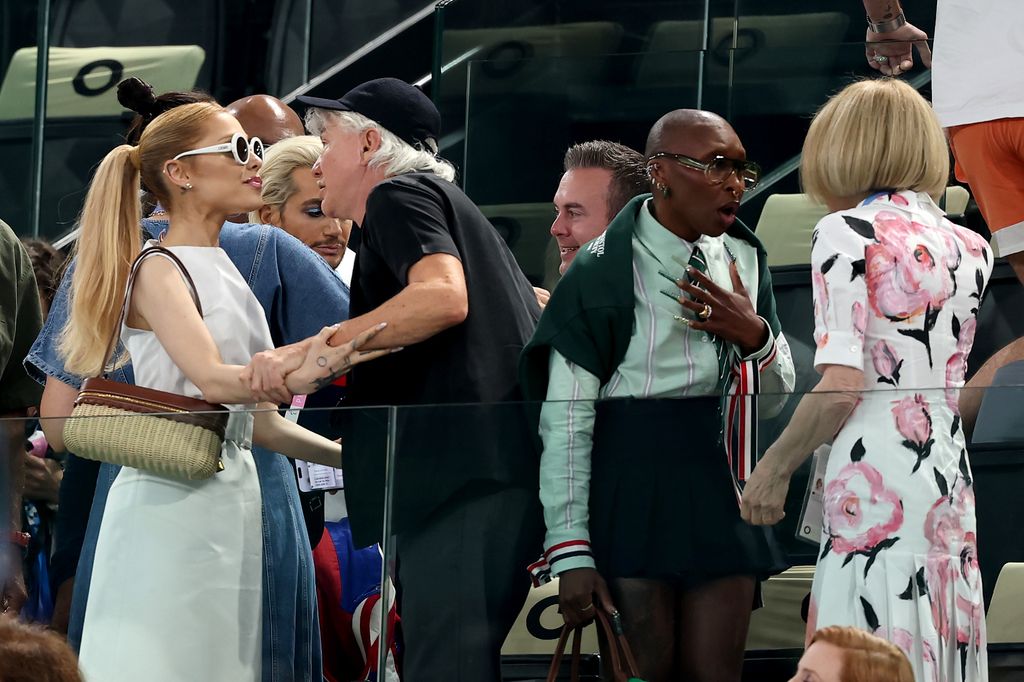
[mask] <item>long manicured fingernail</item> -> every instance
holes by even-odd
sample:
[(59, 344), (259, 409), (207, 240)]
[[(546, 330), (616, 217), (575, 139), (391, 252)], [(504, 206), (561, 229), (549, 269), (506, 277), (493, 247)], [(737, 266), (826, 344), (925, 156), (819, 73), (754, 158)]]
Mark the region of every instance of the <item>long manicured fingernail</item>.
[(659, 290), (659, 293), (669, 298), (676, 303), (680, 303), (680, 297), (677, 295), (663, 290)]
[(392, 353), (396, 353), (401, 351), (404, 350), (404, 347), (396, 347), (398, 348), (394, 348), (389, 352)]
[(375, 329), (378, 330), (382, 330), (388, 326), (388, 322), (382, 322), (377, 325)]
[(673, 315), (673, 318), (677, 321), (687, 326), (690, 326), (692, 321), (688, 319), (681, 316), (675, 315)]
[(682, 280), (674, 277), (663, 271), (658, 270), (659, 275), (668, 280), (677, 286), (679, 286), (679, 284)]

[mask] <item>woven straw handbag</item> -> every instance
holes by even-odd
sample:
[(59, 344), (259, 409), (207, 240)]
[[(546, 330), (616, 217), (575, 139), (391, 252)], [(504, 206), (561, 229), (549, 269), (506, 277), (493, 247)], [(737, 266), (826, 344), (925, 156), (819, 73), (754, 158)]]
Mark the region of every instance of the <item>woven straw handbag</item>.
[[(173, 478), (206, 479), (223, 469), (220, 456), (229, 414), (224, 406), (172, 393), (117, 382), (99, 377), (85, 379), (63, 431), (66, 448), (77, 455), (89, 459), (136, 468)], [(145, 250), (134, 261), (129, 276), (120, 317), (109, 342), (104, 364), (108, 362), (115, 349), (119, 332), (126, 315), (133, 283), (141, 263), (148, 257), (157, 254), (169, 258), (182, 273), (201, 317), (204, 313), (195, 286), (186, 268), (172, 252), (157, 245)]]

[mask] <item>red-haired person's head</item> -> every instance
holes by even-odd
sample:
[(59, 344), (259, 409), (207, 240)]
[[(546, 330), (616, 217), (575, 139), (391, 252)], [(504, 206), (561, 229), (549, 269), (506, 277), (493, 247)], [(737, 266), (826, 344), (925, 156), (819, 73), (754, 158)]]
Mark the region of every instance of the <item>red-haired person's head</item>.
[(75, 655), (64, 641), (55, 633), (36, 626), (24, 624), (11, 618), (0, 618), (0, 679), (4, 682), (83, 682)]
[(821, 629), (816, 632), (799, 663), (798, 670), (789, 682), (914, 682), (912, 667), (902, 650), (894, 644), (860, 629), (849, 627), (832, 626)]

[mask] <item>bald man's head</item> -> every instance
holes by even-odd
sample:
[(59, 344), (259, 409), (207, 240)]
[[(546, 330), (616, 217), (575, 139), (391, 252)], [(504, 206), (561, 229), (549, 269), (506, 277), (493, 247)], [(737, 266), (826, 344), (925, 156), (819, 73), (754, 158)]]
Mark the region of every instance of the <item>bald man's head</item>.
[(699, 134), (703, 131), (717, 129), (724, 129), (732, 132), (732, 128), (728, 122), (719, 115), (707, 111), (691, 109), (678, 109), (670, 112), (661, 117), (650, 130), (645, 147), (645, 156), (649, 158), (653, 154), (660, 151), (668, 151), (674, 142), (684, 140), (688, 137)]
[(240, 123), (248, 135), (258, 137), (268, 146), (283, 139), (305, 134), (300, 117), (290, 107), (280, 100), (268, 95), (254, 95), (231, 102), (226, 108)]

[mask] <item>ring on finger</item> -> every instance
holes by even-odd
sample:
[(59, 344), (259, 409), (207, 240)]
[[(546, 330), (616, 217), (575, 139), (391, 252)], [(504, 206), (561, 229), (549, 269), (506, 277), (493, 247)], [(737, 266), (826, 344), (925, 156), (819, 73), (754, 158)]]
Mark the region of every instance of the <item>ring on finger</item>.
[(710, 319), (713, 311), (711, 304), (705, 303), (703, 309), (696, 314), (702, 321), (706, 321)]
[(886, 55), (875, 54), (872, 58), (875, 62), (881, 64), (886, 63), (890, 60)]

